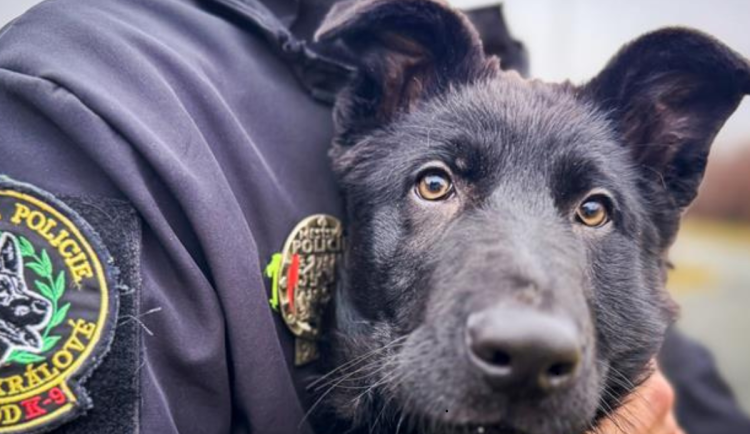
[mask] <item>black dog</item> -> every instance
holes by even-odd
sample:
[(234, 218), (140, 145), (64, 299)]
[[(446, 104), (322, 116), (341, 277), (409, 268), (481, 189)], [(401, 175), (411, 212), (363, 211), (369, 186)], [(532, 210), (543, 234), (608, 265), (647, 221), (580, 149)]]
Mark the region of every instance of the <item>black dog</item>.
[(9, 233), (4, 233), (0, 238), (0, 364), (4, 361), (12, 350), (22, 350), (38, 352), (42, 346), (40, 331), (49, 320), (51, 313), (51, 305), (47, 300), (28, 290), (23, 273), (23, 260), (20, 254), (16, 237)]
[(465, 17), (440, 3), (424, 0), (372, 0), (340, 4), (333, 9), (318, 32), (318, 39), (341, 45), (358, 64), (358, 74), (340, 95), (335, 109), (336, 136), (332, 156), (346, 200), (348, 240), (344, 281), (337, 292), (332, 315), (332, 337), (323, 354), (337, 368), (316, 384), (331, 409), (355, 429), (380, 433), (502, 432), (536, 434), (581, 434), (610, 413), (645, 377), (677, 310), (664, 288), (668, 249), (676, 235), (681, 214), (695, 197), (714, 136), (750, 88), (750, 67), (745, 60), (713, 38), (689, 29), (667, 29), (645, 35), (623, 48), (597, 77), (583, 86), (528, 81), (501, 70), (498, 59), (484, 56), (480, 39)]

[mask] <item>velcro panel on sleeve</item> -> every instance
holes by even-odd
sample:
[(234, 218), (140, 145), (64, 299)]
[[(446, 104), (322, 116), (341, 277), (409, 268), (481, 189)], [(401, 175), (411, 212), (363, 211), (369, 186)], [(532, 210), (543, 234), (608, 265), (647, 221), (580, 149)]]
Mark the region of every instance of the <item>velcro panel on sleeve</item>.
[(85, 384), (94, 405), (86, 414), (71, 422), (60, 427), (55, 433), (86, 434), (130, 434), (139, 432), (140, 372), (142, 355), (141, 326), (139, 315), (141, 280), (140, 267), (141, 245), (141, 224), (139, 216), (128, 202), (98, 197), (83, 198), (79, 197), (62, 197), (63, 201), (80, 214), (100, 235), (119, 271), (118, 286), (120, 300), (118, 320), (115, 335), (108, 354)]

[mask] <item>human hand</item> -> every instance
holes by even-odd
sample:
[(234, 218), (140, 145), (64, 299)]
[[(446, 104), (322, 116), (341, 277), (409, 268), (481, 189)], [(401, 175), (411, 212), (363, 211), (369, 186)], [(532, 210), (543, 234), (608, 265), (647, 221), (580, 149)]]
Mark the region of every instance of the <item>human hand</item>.
[(622, 406), (610, 417), (604, 420), (591, 434), (685, 434), (676, 420), (674, 413), (675, 394), (673, 388), (658, 368), (651, 377), (634, 391)]

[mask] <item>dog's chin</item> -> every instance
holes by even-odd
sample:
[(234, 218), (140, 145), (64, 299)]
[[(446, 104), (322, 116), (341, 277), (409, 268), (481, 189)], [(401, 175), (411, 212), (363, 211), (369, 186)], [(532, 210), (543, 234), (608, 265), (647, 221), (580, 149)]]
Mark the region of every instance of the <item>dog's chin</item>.
[[(570, 389), (546, 395), (534, 391), (522, 392), (505, 392), (494, 389), (485, 381), (460, 357), (450, 357), (447, 351), (430, 354), (424, 358), (428, 363), (410, 363), (405, 360), (415, 360), (409, 352), (413, 350), (414, 346), (405, 348), (400, 358), (404, 363), (398, 365), (396, 377), (402, 379), (391, 390), (392, 405), (412, 415), (409, 419), (424, 422), (423, 426), (441, 428), (435, 432), (455, 433), (544, 434), (576, 434), (585, 432), (596, 416), (599, 400), (601, 374), (595, 367), (593, 356), (589, 354), (581, 370), (581, 376)], [(434, 432), (430, 430), (416, 433), (423, 434)]]
[(562, 396), (551, 401), (539, 402), (522, 398), (479, 396), (471, 394), (470, 390), (464, 390), (465, 401), (460, 403), (456, 401), (446, 408), (437, 404), (438, 397), (446, 395), (446, 390), (435, 387), (432, 402), (421, 400), (419, 396), (403, 393), (397, 398), (379, 396), (376, 401), (390, 402), (390, 407), (395, 410), (396, 417), (382, 418), (401, 422), (401, 427), (386, 432), (399, 432), (407, 434), (451, 434), (456, 433), (475, 434), (581, 434), (591, 427), (596, 416), (596, 405), (569, 406), (571, 399)]
[[(456, 433), (479, 434), (544, 434), (540, 432), (526, 431), (507, 423), (500, 422), (490, 423), (466, 423), (462, 424), (438, 423), (428, 423), (426, 425), (431, 427), (429, 433)], [(427, 432), (423, 433), (418, 434), (427, 434)]]
[(536, 434), (528, 431), (523, 431), (508, 425), (500, 423), (495, 424), (471, 424), (449, 425), (445, 425), (444, 428), (440, 428), (440, 425), (433, 425), (439, 427), (430, 431), (430, 434), (435, 433), (456, 433), (479, 434)]
[[(463, 386), (456, 384), (450, 388), (443, 388), (435, 386), (427, 388), (433, 390), (432, 400), (424, 400), (425, 394), (411, 394), (403, 389), (396, 406), (407, 409), (411, 414), (410, 420), (415, 421), (417, 426), (429, 427), (428, 431), (404, 431), (412, 434), (457, 433), (500, 434), (577, 434), (585, 432), (596, 417), (597, 401), (587, 393), (569, 394), (544, 398), (518, 396), (514, 398), (500, 395), (481, 393), (478, 386), (467, 381)], [(449, 389), (453, 389), (455, 394), (451, 398)]]
[[(416, 417), (418, 427), (411, 431), (404, 431), (413, 434), (440, 434), (444, 433), (487, 434), (549, 434), (553, 432), (557, 433), (559, 431), (551, 431), (549, 427), (525, 427), (517, 425), (509, 421), (505, 421), (495, 420), (494, 422), (478, 423), (452, 423), (448, 421), (433, 419), (426, 417)], [(571, 427), (559, 432), (567, 434), (583, 432), (583, 428), (578, 429)], [(590, 426), (589, 421), (581, 421), (580, 427)], [(483, 418), (488, 420), (493, 418)], [(423, 429), (420, 427), (427, 427)]]

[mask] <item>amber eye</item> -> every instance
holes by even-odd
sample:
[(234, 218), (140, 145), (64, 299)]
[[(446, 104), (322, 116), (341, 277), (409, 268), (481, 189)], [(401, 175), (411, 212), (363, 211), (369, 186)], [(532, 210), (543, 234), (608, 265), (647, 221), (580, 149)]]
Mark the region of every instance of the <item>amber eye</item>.
[(598, 227), (602, 226), (608, 222), (610, 218), (609, 213), (609, 199), (603, 195), (595, 195), (589, 197), (580, 204), (577, 210), (577, 219), (586, 226), (593, 227)]
[(430, 201), (437, 201), (446, 199), (452, 191), (452, 184), (448, 174), (441, 170), (430, 170), (421, 175), (417, 183), (416, 188), (418, 195), (423, 199)]

